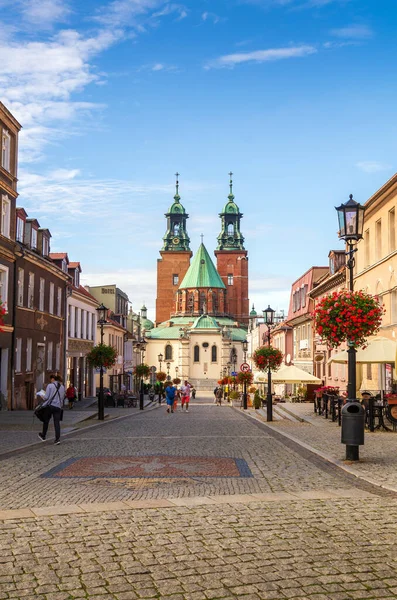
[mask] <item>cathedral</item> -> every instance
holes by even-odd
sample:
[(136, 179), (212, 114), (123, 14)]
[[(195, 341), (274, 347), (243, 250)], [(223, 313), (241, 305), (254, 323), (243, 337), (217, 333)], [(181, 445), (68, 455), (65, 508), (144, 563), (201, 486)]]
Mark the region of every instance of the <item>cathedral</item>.
[(227, 201), (219, 215), (221, 227), (215, 252), (216, 266), (202, 241), (193, 257), (187, 227), (188, 214), (181, 202), (177, 173), (176, 190), (173, 203), (166, 214), (167, 226), (157, 266), (157, 290), (155, 326), (145, 330), (145, 336), (148, 342), (145, 361), (173, 378), (187, 379), (200, 390), (213, 390), (219, 378), (239, 370), (244, 357), (241, 343), (246, 339), (249, 316), (248, 281), (248, 258), (240, 228), (242, 216), (233, 196), (232, 172), (230, 175), (230, 190)]

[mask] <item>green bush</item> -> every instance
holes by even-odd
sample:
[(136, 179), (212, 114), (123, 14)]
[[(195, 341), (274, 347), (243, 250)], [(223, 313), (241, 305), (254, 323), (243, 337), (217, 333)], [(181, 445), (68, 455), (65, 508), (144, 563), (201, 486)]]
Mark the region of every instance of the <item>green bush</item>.
[(255, 391), (253, 402), (254, 408), (257, 409), (261, 408), (262, 403), (262, 399), (261, 398), (258, 390)]

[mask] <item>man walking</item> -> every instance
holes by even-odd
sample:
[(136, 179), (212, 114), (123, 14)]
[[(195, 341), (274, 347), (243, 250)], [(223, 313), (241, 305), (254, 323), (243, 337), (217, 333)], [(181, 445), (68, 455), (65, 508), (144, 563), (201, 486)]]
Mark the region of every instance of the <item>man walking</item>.
[(50, 377), (50, 383), (48, 384), (44, 398), (46, 409), (46, 417), (43, 423), (43, 432), (38, 434), (41, 441), (45, 441), (51, 416), (54, 420), (55, 438), (55, 443), (56, 445), (60, 444), (60, 424), (64, 402), (65, 393), (65, 389), (62, 383), (62, 378), (59, 376), (52, 375)]
[(191, 391), (191, 387), (187, 380), (185, 380), (183, 385), (180, 387), (181, 397), (181, 402), (182, 412), (183, 410), (184, 405), (185, 407), (185, 411), (188, 412), (189, 408), (190, 397)]
[(174, 408), (173, 408), (175, 400), (176, 392), (176, 388), (171, 384), (173, 383), (169, 382), (165, 390), (166, 398), (167, 409), (167, 413), (172, 413), (174, 412)]

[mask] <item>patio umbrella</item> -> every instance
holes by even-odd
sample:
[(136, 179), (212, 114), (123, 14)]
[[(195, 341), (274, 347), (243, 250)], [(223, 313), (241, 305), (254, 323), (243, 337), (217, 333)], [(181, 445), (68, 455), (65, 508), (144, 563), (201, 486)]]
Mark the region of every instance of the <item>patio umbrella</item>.
[(272, 381), (275, 383), (279, 383), (290, 384), (294, 383), (311, 384), (321, 384), (321, 380), (309, 373), (301, 369), (294, 365), (289, 366), (283, 365), (276, 372), (272, 374)]
[[(361, 363), (363, 364), (368, 363), (377, 364), (393, 363), (396, 361), (397, 343), (394, 341), (378, 335), (377, 337), (369, 338), (367, 347), (364, 349), (358, 349), (356, 356), (356, 363)], [(326, 362), (331, 363), (348, 363), (348, 358), (347, 351), (344, 350), (330, 357), (330, 359)]]

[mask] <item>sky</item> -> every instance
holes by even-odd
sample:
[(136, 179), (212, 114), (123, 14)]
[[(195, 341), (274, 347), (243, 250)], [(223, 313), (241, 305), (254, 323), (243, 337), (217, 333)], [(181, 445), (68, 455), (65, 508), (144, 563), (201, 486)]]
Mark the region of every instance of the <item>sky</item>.
[(193, 252), (199, 247), (201, 233), (208, 251), (212, 254), (220, 228), (219, 214), (228, 196), (229, 171), (233, 172), (235, 200), (244, 216), (240, 225), (249, 255), (250, 297), (258, 312), (269, 306), (287, 311), (291, 284), (312, 266), (328, 265), (328, 251), (344, 247), (338, 238), (335, 206), (347, 201), (350, 193), (362, 204), (396, 172), (397, 122), (397, 36), (396, 0), (189, 0), (180, 3), (149, 0), (0, 0), (0, 99), (23, 125), (19, 140), (18, 204), (52, 232), (51, 252), (67, 252), (71, 261), (80, 261), (84, 285), (116, 284), (128, 294), (135, 311), (145, 302), (150, 318), (154, 317), (157, 260), (166, 228), (165, 216), (175, 193), (175, 171), (179, 171), (181, 201), (189, 214), (188, 229)]

